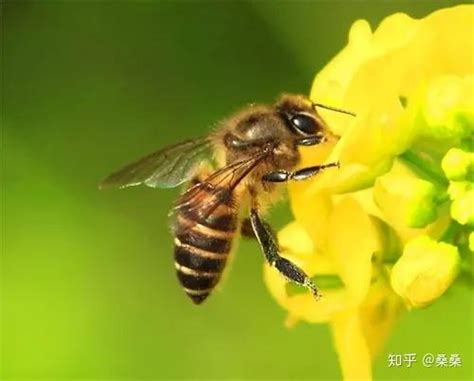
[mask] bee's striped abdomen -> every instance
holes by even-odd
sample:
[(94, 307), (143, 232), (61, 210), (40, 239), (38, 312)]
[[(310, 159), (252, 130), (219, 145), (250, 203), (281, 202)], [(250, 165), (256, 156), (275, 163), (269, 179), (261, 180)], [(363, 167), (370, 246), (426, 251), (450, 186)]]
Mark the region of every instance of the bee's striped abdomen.
[[(211, 292), (220, 279), (228, 258), (237, 227), (237, 213), (231, 202), (226, 202), (218, 205), (211, 215), (202, 217), (199, 209), (188, 210), (184, 209), (178, 209), (174, 230), (175, 234), (175, 245), (174, 249), (175, 259), (175, 265), (180, 282), (188, 296), (197, 304), (202, 303)], [(202, 190), (203, 206), (206, 201), (206, 191)]]

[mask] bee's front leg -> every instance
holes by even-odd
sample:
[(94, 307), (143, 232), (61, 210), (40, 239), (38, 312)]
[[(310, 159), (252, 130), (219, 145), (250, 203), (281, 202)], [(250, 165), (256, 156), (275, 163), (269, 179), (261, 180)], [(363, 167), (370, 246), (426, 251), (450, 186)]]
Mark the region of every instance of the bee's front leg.
[(295, 181), (305, 180), (317, 174), (327, 168), (334, 167), (340, 168), (339, 162), (334, 162), (328, 164), (308, 167), (292, 172), (285, 170), (278, 170), (267, 173), (261, 177), (264, 182), (274, 182), (272, 183), (285, 182), (291, 180), (297, 180)]
[(256, 206), (250, 210), (250, 222), (254, 233), (259, 243), (265, 257), (267, 261), (271, 266), (276, 268), (287, 279), (293, 282), (308, 288), (312, 292), (316, 299), (320, 298), (320, 294), (316, 286), (305, 272), (286, 258), (280, 256), (277, 240), (269, 225), (260, 218)]

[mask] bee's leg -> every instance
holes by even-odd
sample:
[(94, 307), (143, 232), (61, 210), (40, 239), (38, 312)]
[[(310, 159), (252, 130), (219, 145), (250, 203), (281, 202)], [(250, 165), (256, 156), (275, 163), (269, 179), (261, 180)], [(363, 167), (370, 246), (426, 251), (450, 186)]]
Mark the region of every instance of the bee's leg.
[(253, 230), (250, 218), (247, 218), (243, 219), (240, 230), (241, 234), (242, 237), (254, 239), (256, 238), (255, 234)]
[(308, 167), (292, 172), (284, 170), (279, 170), (273, 171), (263, 175), (262, 180), (268, 182), (285, 182), (291, 180), (295, 180), (297, 181), (304, 180), (313, 176), (327, 168), (334, 167), (339, 167), (339, 162), (334, 162), (328, 164)]
[(296, 145), (303, 146), (311, 146), (319, 144), (324, 142), (327, 140), (326, 137), (321, 134), (317, 134), (317, 135), (310, 136), (298, 139), (296, 142)]
[(252, 208), (250, 212), (250, 221), (255, 235), (259, 243), (265, 257), (267, 261), (271, 266), (276, 268), (283, 276), (289, 280), (310, 289), (316, 299), (320, 298), (320, 294), (316, 286), (303, 270), (298, 267), (286, 258), (280, 256), (277, 240), (271, 229), (267, 223), (261, 219), (256, 208)]
[[(242, 221), (240, 233), (242, 237), (249, 239), (257, 239), (257, 238), (253, 229), (252, 223), (250, 218), (246, 218)], [(261, 220), (265, 227), (271, 232), (274, 237), (275, 241), (277, 239), (276, 238), (271, 227), (266, 221), (262, 220)]]
[(224, 137), (224, 143), (228, 148), (232, 148), (236, 149), (245, 150), (249, 148), (262, 146), (266, 143), (268, 143), (268, 139), (246, 139), (244, 140), (239, 138), (231, 133), (227, 133)]

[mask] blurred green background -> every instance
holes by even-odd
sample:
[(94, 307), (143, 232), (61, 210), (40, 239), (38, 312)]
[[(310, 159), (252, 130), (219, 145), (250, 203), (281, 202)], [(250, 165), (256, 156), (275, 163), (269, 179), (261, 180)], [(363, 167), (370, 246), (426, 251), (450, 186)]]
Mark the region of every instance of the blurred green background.
[[(314, 74), (344, 46), (350, 25), (358, 18), (367, 18), (374, 27), (388, 14), (402, 10), (417, 18), (457, 1), (421, 2), (210, 2), (95, 2), (4, 2), (2, 6), (3, 94), (2, 184), (1, 357), (1, 379), (30, 378), (55, 379), (79, 378), (308, 379), (339, 379), (340, 373), (328, 326), (301, 324), (289, 331), (282, 326), (286, 314), (273, 302), (262, 281), (262, 257), (255, 242), (242, 242), (225, 285), (200, 307), (192, 305), (175, 280), (167, 213), (179, 190), (130, 189), (122, 191), (97, 191), (97, 181), (123, 164), (167, 144), (207, 133), (215, 122), (248, 102), (271, 102), (282, 91), (308, 93)], [(376, 379), (467, 379), (472, 377), (472, 304), (470, 290), (457, 286), (430, 309), (405, 314), (375, 366)], [(426, 369), (419, 363), (413, 369), (386, 367), (389, 353), (460, 353), (464, 365), (461, 369)], [(291, 217), (284, 203), (269, 217), (276, 227), (283, 226)]]

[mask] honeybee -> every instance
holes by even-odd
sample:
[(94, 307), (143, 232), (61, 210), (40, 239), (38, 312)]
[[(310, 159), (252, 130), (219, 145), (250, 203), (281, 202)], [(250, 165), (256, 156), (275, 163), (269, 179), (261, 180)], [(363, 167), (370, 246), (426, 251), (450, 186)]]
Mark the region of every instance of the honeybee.
[[(292, 262), (281, 256), (277, 240), (271, 228), (262, 218), (262, 210), (274, 202), (282, 184), (289, 181), (302, 181), (330, 168), (340, 166), (337, 162), (312, 166), (295, 170), (300, 160), (299, 146), (314, 146), (339, 139), (330, 130), (318, 112), (317, 106), (353, 115), (347, 111), (311, 102), (308, 98), (300, 95), (283, 95), (274, 105), (251, 105), (220, 123), (219, 127), (207, 137), (184, 141), (151, 154), (128, 165), (109, 176), (100, 184), (100, 188), (123, 188), (142, 184), (155, 188), (171, 188), (187, 183), (174, 208), (174, 257), (177, 276), (185, 292), (195, 304), (201, 304), (218, 284), (237, 236), (240, 232), (244, 235), (256, 237), (267, 262), (288, 280), (308, 288), (317, 299), (321, 296), (317, 287), (306, 273)], [(210, 165), (213, 161), (215, 170)]]

